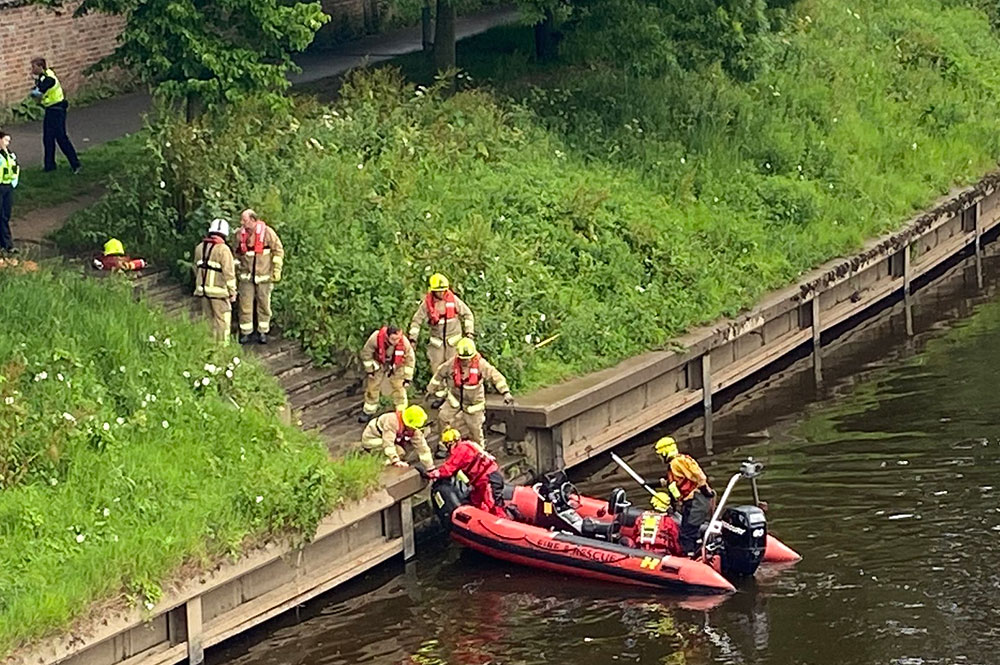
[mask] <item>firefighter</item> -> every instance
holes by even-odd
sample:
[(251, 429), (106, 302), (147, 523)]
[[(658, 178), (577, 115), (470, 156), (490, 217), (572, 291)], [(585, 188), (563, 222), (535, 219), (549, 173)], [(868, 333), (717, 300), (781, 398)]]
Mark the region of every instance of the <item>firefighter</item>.
[(408, 334), (411, 343), (416, 346), (420, 330), (426, 320), (429, 324), (430, 336), (428, 341), (427, 354), (432, 372), (443, 363), (452, 360), (455, 355), (455, 345), (464, 337), (474, 338), (474, 316), (470, 308), (451, 291), (447, 277), (437, 272), (429, 277), (429, 290), (422, 301), (412, 318)]
[[(271, 297), (274, 284), (281, 280), (284, 254), (283, 246), (275, 231), (259, 218), (255, 211), (248, 209), (241, 213), (241, 226), (235, 242), (235, 254), (239, 260), (238, 313), (240, 336), (240, 344), (250, 343), (255, 335), (259, 344), (267, 344), (271, 318)], [(256, 332), (254, 325), (255, 312), (257, 320)]]
[(480, 444), (484, 444), (484, 431), (486, 402), (485, 381), (489, 380), (503, 397), (506, 404), (510, 405), (514, 403), (506, 378), (477, 352), (475, 344), (471, 339), (463, 338), (456, 344), (456, 357), (450, 362), (442, 363), (436, 370), (427, 388), (427, 392), (445, 400), (440, 409), (439, 420), (441, 431), (451, 428), (456, 421), (461, 420), (470, 440)]
[(422, 407), (412, 404), (403, 410), (386, 413), (370, 421), (365, 428), (362, 437), (362, 447), (368, 452), (383, 452), (387, 458), (386, 464), (404, 468), (410, 466), (402, 459), (411, 449), (415, 451), (421, 464), (429, 471), (434, 467), (433, 458), (422, 429), (426, 425), (427, 415)]
[(147, 262), (143, 259), (134, 259), (126, 256), (123, 245), (119, 239), (111, 238), (104, 245), (103, 256), (93, 258), (92, 264), (95, 269), (100, 270), (116, 272), (123, 271), (127, 272), (141, 270), (147, 267)]
[(407, 390), (413, 378), (415, 359), (414, 349), (400, 329), (392, 326), (385, 326), (371, 334), (362, 350), (362, 357), (366, 374), (363, 413), (357, 418), (360, 423), (367, 423), (376, 413), (384, 382), (389, 381), (393, 401), (397, 410), (407, 408)]
[(194, 296), (201, 298), (203, 314), (211, 319), (214, 340), (224, 344), (228, 343), (231, 327), (232, 304), (237, 298), (237, 287), (234, 258), (230, 249), (226, 243), (229, 233), (229, 224), (225, 219), (217, 218), (211, 222), (207, 235), (194, 249), (193, 255), (195, 286)]
[(681, 516), (679, 543), (682, 550), (686, 555), (692, 557), (696, 554), (701, 536), (701, 527), (711, 519), (714, 493), (708, 483), (707, 477), (697, 461), (688, 455), (679, 453), (678, 447), (673, 437), (662, 437), (655, 445), (655, 451), (668, 466), (667, 476), (660, 479), (660, 486), (667, 490), (658, 492), (652, 498), (653, 507), (662, 513), (672, 507), (678, 511)]
[(441, 441), (448, 449), (449, 453), (447, 458), (440, 467), (429, 472), (427, 476), (432, 480), (451, 477), (460, 471), (467, 477), (471, 489), (470, 498), (472, 505), (497, 516), (505, 517), (503, 494), (504, 480), (495, 458), (478, 443), (465, 439), (461, 439), (458, 431), (449, 427), (441, 433)]
[(48, 68), (45, 58), (37, 57), (31, 60), (31, 72), (35, 79), (35, 86), (29, 94), (39, 101), (44, 110), (43, 131), (44, 171), (48, 172), (56, 169), (55, 148), (57, 144), (66, 157), (74, 174), (80, 173), (81, 165), (76, 151), (68, 136), (66, 127), (67, 121), (68, 105), (61, 84), (52, 69)]

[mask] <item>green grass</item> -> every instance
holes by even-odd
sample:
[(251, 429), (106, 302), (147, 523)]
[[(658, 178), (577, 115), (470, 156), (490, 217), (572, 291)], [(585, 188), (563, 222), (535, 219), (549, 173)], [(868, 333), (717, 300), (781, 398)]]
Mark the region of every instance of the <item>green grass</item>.
[(174, 321), (132, 300), (131, 286), (123, 279), (81, 279), (77, 273), (44, 271), (25, 275), (0, 270), (0, 316), (12, 323), (0, 339), (0, 654), (57, 629), (64, 629), (96, 601), (123, 599), (140, 605), (157, 602), (162, 581), (182, 564), (195, 566), (238, 553), (266, 534), (311, 534), (320, 518), (340, 502), (363, 496), (376, 482), (382, 462), (369, 456), (332, 462), (318, 439), (278, 422), (274, 409), (284, 400), (273, 378), (252, 359), (237, 360), (239, 351), (210, 346), (206, 327)]
[[(891, 228), (956, 184), (970, 183), (995, 167), (1000, 141), (1000, 41), (984, 15), (960, 2), (937, 0), (857, 0), (849, 14), (836, 0), (803, 0), (773, 40), (773, 56), (751, 84), (732, 79), (717, 68), (639, 77), (629, 64), (583, 61), (588, 35), (569, 35), (562, 62), (536, 68), (528, 55), (530, 31), (508, 27), (462, 44), (463, 63), (472, 74), (452, 97), (404, 84), (386, 69), (352, 74), (331, 107), (301, 107), (294, 121), (243, 105), (239, 114), (195, 129), (167, 125), (153, 141), (147, 167), (96, 209), (78, 218), (58, 237), (65, 246), (85, 245), (108, 231), (163, 262), (182, 260), (210, 217), (252, 205), (279, 229), (289, 254), (285, 281), (275, 293), (278, 320), (322, 361), (348, 362), (375, 326), (408, 320), (432, 271), (446, 271), (478, 315), (479, 344), (521, 391), (594, 370), (663, 344), (693, 326), (739, 312), (771, 289)], [(412, 76), (423, 77), (418, 54), (400, 62)], [(186, 225), (176, 228), (177, 195), (187, 199)], [(537, 343), (555, 335), (559, 339), (539, 349)], [(149, 186), (163, 178), (166, 190)]]
[(40, 166), (22, 168), (17, 193), (17, 213), (55, 206), (72, 200), (76, 198), (101, 192), (111, 176), (122, 172), (141, 154), (142, 134), (135, 134), (93, 147), (81, 153), (83, 168), (80, 174), (75, 175), (65, 166), (47, 174)]

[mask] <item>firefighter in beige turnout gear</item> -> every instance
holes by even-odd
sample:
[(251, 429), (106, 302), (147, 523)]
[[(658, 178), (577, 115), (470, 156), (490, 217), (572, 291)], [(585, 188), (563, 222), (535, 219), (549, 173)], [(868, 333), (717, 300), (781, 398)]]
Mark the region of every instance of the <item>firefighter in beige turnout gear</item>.
[(228, 343), (231, 327), (232, 305), (237, 295), (237, 285), (234, 260), (232, 253), (226, 242), (229, 232), (229, 223), (223, 219), (214, 219), (210, 225), (207, 236), (194, 248), (193, 256), (195, 287), (193, 296), (201, 298), (203, 314), (211, 320), (214, 340), (224, 344)]
[(428, 341), (427, 354), (432, 371), (455, 356), (455, 346), (464, 337), (474, 338), (474, 315), (470, 308), (451, 291), (448, 279), (440, 273), (434, 273), (429, 280), (429, 290), (413, 316), (407, 336), (415, 347), (421, 330), (425, 321), (429, 324), (430, 336)]
[[(239, 260), (238, 313), (241, 345), (250, 342), (256, 331), (259, 343), (266, 344), (271, 322), (271, 297), (274, 284), (281, 280), (284, 255), (284, 250), (278, 235), (253, 210), (247, 209), (241, 215), (241, 226), (235, 242), (235, 254)], [(257, 318), (257, 327), (255, 332), (254, 325), (255, 310)]]
[(385, 383), (389, 383), (392, 399), (397, 410), (405, 409), (407, 405), (407, 397), (406, 390), (413, 378), (415, 363), (415, 355), (412, 346), (401, 330), (392, 326), (385, 326), (371, 334), (363, 348), (361, 354), (366, 374), (363, 413), (358, 417), (359, 422), (367, 423), (378, 410), (378, 405)]
[(436, 370), (427, 388), (427, 393), (446, 399), (439, 412), (438, 424), (442, 432), (460, 423), (465, 427), (457, 428), (465, 433), (468, 439), (480, 444), (484, 444), (484, 431), (486, 403), (485, 383), (488, 379), (503, 396), (505, 403), (509, 405), (514, 403), (506, 378), (477, 352), (474, 342), (469, 339), (461, 339), (456, 346), (456, 357), (450, 362), (442, 363)]
[(419, 461), (428, 472), (434, 468), (433, 458), (422, 429), (426, 425), (427, 415), (422, 406), (412, 405), (401, 411), (395, 411), (384, 414), (370, 421), (365, 428), (362, 437), (362, 448), (369, 452), (383, 452), (386, 457), (386, 464), (401, 467), (409, 466), (403, 459), (411, 449), (416, 452)]

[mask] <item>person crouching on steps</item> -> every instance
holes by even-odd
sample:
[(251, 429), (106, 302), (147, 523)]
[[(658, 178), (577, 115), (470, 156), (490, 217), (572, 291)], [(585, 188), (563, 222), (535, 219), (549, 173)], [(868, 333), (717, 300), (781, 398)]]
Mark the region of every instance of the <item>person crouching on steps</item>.
[(369, 452), (383, 452), (386, 457), (386, 464), (405, 468), (409, 466), (404, 459), (411, 449), (416, 452), (419, 461), (427, 472), (434, 468), (433, 457), (422, 430), (427, 423), (427, 414), (421, 406), (412, 405), (403, 410), (386, 413), (370, 421), (365, 428), (362, 435), (362, 448)]
[(210, 225), (207, 236), (194, 248), (193, 257), (195, 285), (194, 296), (202, 299), (202, 313), (211, 320), (214, 340), (227, 345), (231, 331), (232, 303), (236, 301), (237, 287), (234, 259), (231, 251), (226, 242), (229, 232), (229, 223), (225, 220), (217, 217)]
[(92, 262), (93, 267), (98, 270), (117, 272), (125, 272), (142, 270), (148, 266), (147, 262), (143, 258), (135, 259), (128, 257), (125, 253), (124, 247), (120, 240), (111, 237), (104, 245), (103, 255), (99, 257), (95, 257)]
[[(241, 344), (249, 343), (256, 333), (258, 343), (267, 344), (270, 330), (271, 314), (271, 298), (273, 285), (281, 280), (284, 255), (283, 246), (277, 234), (250, 208), (241, 213), (241, 227), (236, 237), (235, 253), (239, 260), (238, 313)], [(258, 325), (254, 328), (254, 316)]]
[(397, 410), (405, 409), (407, 405), (407, 396), (406, 391), (412, 381), (415, 367), (415, 354), (412, 346), (400, 329), (392, 326), (384, 326), (371, 334), (363, 348), (361, 356), (366, 374), (363, 412), (358, 418), (359, 423), (367, 423), (377, 412), (384, 382), (389, 382), (394, 405)]

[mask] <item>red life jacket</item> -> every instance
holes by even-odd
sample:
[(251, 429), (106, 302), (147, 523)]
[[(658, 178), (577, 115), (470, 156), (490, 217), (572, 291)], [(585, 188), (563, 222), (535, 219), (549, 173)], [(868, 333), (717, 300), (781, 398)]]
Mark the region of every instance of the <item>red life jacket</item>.
[(469, 375), (467, 379), (463, 379), (463, 374), (459, 358), (456, 356), (453, 362), (453, 380), (456, 388), (462, 388), (468, 386), (477, 386), (480, 381), (480, 376), (479, 363), (480, 355), (478, 354), (471, 359), (469, 369)]
[(412, 447), (412, 443), (415, 431), (406, 426), (403, 420), (401, 411), (397, 411), (397, 431), (395, 441), (395, 445), (403, 447), (403, 448)]
[(490, 473), (497, 471), (499, 468), (494, 457), (477, 444), (467, 440), (463, 440), (454, 445), (464, 447), (468, 449), (465, 454), (473, 459), (465, 465), (463, 470), (468, 477), (471, 485), (475, 485), (484, 481)]
[[(384, 365), (386, 361), (387, 348), (386, 347), (388, 335), (386, 326), (379, 330), (377, 339), (376, 358), (380, 365)], [(398, 367), (403, 366), (405, 359), (405, 338), (400, 334), (400, 340), (396, 343), (393, 355), (393, 366)]]
[[(256, 223), (253, 236), (253, 250), (256, 255), (260, 255), (264, 248), (264, 240), (266, 233), (267, 225), (261, 221)], [(247, 237), (248, 235), (246, 227), (241, 226), (239, 234), (239, 254), (246, 254), (248, 250), (247, 243)]]
[(456, 306), (455, 295), (451, 290), (447, 290), (444, 294), (445, 311), (443, 315), (438, 313), (435, 299), (432, 292), (427, 293), (425, 301), (429, 322), (431, 326), (436, 326), (440, 321), (442, 317), (446, 320), (455, 318), (456, 314)]
[(203, 238), (203, 243), (216, 244), (225, 244), (225, 238), (215, 234), (211, 234)]

